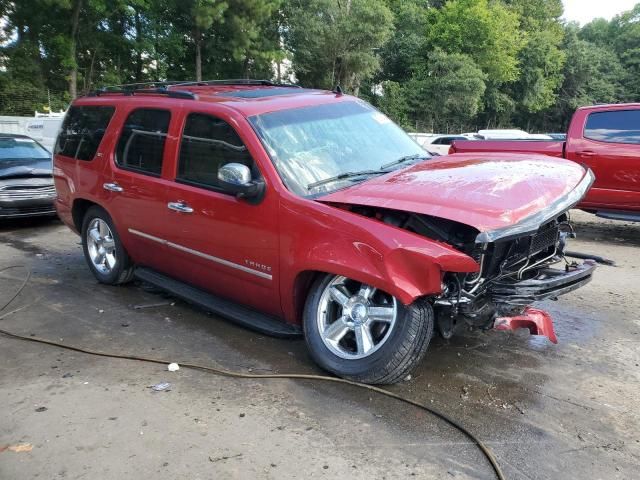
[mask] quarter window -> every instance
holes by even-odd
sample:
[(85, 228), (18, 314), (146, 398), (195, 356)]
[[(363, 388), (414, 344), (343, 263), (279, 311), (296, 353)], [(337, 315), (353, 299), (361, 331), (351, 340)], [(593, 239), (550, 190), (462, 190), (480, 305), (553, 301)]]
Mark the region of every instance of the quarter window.
[(192, 113), (187, 118), (183, 133), (180, 152), (177, 180), (188, 183), (224, 191), (217, 179), (219, 169), (226, 164), (234, 162), (243, 164), (252, 169), (254, 163), (246, 147), (234, 129), (227, 123), (217, 118), (204, 114)]
[(114, 112), (114, 107), (108, 106), (91, 106), (75, 107), (70, 108), (66, 115), (56, 142), (54, 151), (57, 154), (81, 160), (88, 161), (93, 159), (103, 137), (110, 120)]
[(608, 143), (640, 144), (640, 110), (617, 110), (619, 111), (600, 112), (592, 113), (588, 116), (584, 134), (585, 138)]
[(170, 119), (170, 112), (165, 110), (151, 109), (139, 109), (132, 112), (128, 117), (124, 125), (123, 130), (116, 149), (116, 163), (123, 168), (157, 176), (161, 174), (164, 150)]

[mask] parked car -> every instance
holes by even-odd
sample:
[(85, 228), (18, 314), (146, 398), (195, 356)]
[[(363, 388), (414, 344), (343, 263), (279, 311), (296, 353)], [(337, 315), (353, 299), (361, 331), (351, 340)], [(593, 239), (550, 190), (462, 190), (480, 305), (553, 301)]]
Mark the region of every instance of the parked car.
[(55, 215), (56, 210), (54, 205), (55, 191), (52, 174), (52, 166), (51, 153), (36, 141), (25, 135), (9, 134), (0, 134), (0, 219), (30, 216)]
[(438, 135), (428, 139), (422, 144), (423, 148), (429, 152), (436, 153), (439, 155), (444, 155), (448, 154), (449, 147), (454, 140), (466, 140), (469, 138), (459, 135)]
[[(532, 134), (519, 129), (486, 129), (482, 130), (479, 130), (474, 139), (495, 140), (552, 140), (551, 136), (544, 134)], [(464, 139), (455, 139), (459, 141)]]
[(469, 156), (430, 158), (403, 130), (364, 101), (341, 93), (280, 86), (262, 81), (215, 81), (103, 90), (74, 101), (64, 121), (54, 155), (58, 215), (81, 236), (85, 259), (99, 283), (122, 284), (136, 277), (263, 333), (292, 337), (303, 332), (311, 355), (322, 368), (346, 378), (371, 383), (394, 383), (405, 377), (424, 356), (435, 327), (447, 338), (457, 325), (504, 329), (524, 326), (555, 340), (550, 316), (527, 308), (533, 302), (570, 292), (591, 280), (594, 264), (564, 264), (562, 250), (572, 231), (566, 211), (584, 196), (593, 179), (590, 171), (573, 162), (541, 156)]
[(520, 141), (515, 142), (501, 141), (454, 142), (449, 153), (462, 153), (475, 152), (490, 156), (495, 152), (542, 154), (569, 159), (590, 168), (595, 173), (595, 184), (578, 207), (605, 218), (632, 221), (640, 221), (640, 104), (618, 104), (585, 107), (578, 109), (572, 118), (565, 141), (538, 141), (534, 142)]
[(552, 140), (556, 140), (565, 141), (567, 137), (567, 134), (565, 133), (549, 133), (545, 134), (552, 138)]

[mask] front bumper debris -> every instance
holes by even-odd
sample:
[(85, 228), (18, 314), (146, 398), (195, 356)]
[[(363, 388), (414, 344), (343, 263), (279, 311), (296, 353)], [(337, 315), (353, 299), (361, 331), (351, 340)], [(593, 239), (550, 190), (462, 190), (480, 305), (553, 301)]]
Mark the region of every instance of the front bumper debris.
[(493, 301), (497, 304), (504, 304), (514, 306), (527, 306), (535, 302), (557, 297), (577, 289), (589, 282), (596, 267), (595, 260), (586, 260), (583, 264), (562, 270), (551, 268), (542, 269), (535, 278), (517, 282), (497, 281), (492, 285), (489, 291)]
[(502, 317), (496, 318), (494, 325), (494, 329), (499, 330), (516, 330), (520, 328), (524, 328), (528, 329), (531, 335), (539, 335), (547, 337), (552, 343), (557, 344), (558, 342), (555, 332), (552, 318), (547, 312), (529, 307), (520, 315), (512, 317)]

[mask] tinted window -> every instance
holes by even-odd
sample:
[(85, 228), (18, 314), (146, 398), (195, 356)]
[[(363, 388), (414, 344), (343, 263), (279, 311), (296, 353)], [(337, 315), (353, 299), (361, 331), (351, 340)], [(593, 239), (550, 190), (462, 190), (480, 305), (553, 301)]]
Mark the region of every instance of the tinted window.
[(92, 160), (98, 148), (115, 109), (109, 106), (88, 106), (84, 107), (71, 107), (66, 115), (56, 142), (55, 153), (81, 160)]
[(132, 112), (128, 117), (124, 125), (123, 130), (116, 149), (116, 163), (124, 168), (155, 175), (161, 175), (164, 148), (170, 120), (170, 112), (165, 110), (151, 109), (139, 109)]
[(433, 142), (433, 144), (442, 145), (451, 145), (454, 140), (466, 140), (466, 138), (464, 137), (441, 137)]
[(4, 160), (25, 159), (42, 159), (46, 160), (50, 159), (50, 153), (35, 141), (30, 138), (20, 137), (4, 137), (0, 136), (0, 162)]
[(632, 110), (622, 111), (599, 112), (590, 114), (588, 117), (584, 135), (587, 138), (594, 140), (611, 143), (619, 143), (640, 144), (640, 110)]
[(222, 120), (203, 114), (192, 113), (188, 116), (182, 137), (177, 178), (182, 181), (223, 190), (219, 185), (217, 178), (219, 168), (230, 162), (240, 163), (252, 167), (253, 161), (246, 147), (232, 127)]

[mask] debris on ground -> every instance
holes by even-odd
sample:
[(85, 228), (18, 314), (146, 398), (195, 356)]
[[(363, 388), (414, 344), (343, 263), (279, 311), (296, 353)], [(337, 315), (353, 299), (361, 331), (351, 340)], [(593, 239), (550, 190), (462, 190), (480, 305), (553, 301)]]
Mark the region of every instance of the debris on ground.
[(173, 372), (178, 371), (179, 369), (179, 365), (176, 363), (170, 363), (168, 366), (168, 371)]
[(155, 303), (143, 304), (134, 305), (132, 309), (137, 310), (167, 306), (172, 305), (175, 303), (171, 303), (167, 301), (168, 302), (159, 302)]
[(171, 387), (171, 383), (167, 382), (162, 382), (151, 386), (150, 388), (155, 391), (169, 391), (170, 387)]
[(461, 399), (466, 400), (469, 398), (469, 389), (467, 386), (463, 386), (462, 388), (462, 392), (463, 392), (460, 396)]
[(37, 408), (36, 407), (35, 412), (44, 412), (48, 410), (47, 407), (42, 406)]
[(240, 453), (239, 454), (228, 456), (215, 457), (209, 456), (209, 461), (213, 463), (224, 460), (241, 457), (244, 454)]
[(31, 452), (33, 448), (33, 445), (29, 443), (20, 443), (22, 444), (10, 445), (4, 445), (0, 446), (0, 453), (6, 450), (17, 453), (27, 452)]

